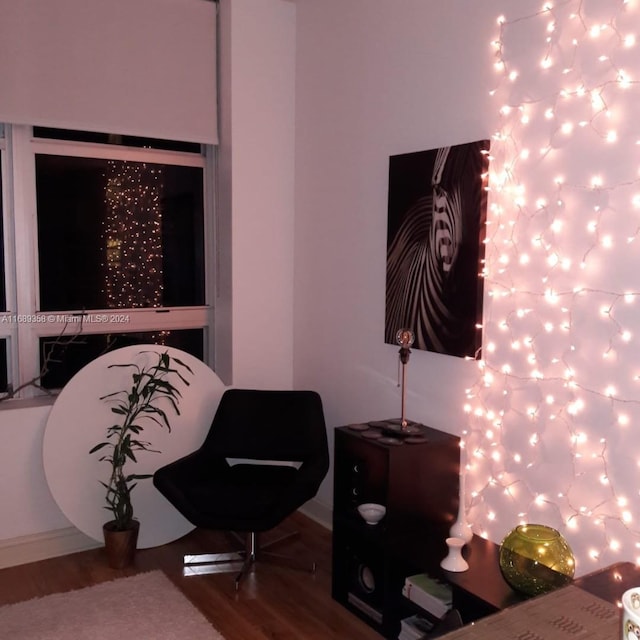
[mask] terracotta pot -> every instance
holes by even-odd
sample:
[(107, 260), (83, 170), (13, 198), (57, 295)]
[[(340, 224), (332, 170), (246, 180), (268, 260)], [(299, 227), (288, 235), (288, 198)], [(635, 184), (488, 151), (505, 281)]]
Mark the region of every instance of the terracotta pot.
[(103, 525), (103, 532), (108, 563), (109, 567), (116, 569), (122, 569), (132, 564), (134, 559), (136, 550), (139, 530), (139, 521), (133, 520), (131, 529), (123, 531), (119, 531), (115, 529), (115, 521), (109, 521)]

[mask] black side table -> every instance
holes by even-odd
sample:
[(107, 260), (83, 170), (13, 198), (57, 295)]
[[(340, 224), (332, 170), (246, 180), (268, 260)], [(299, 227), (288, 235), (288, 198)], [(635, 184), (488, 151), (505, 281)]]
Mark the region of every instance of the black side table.
[(469, 570), (459, 573), (443, 571), (443, 579), (452, 585), (453, 607), (459, 611), (465, 625), (478, 619), (524, 601), (528, 596), (513, 590), (503, 577), (499, 565), (499, 545), (474, 534), (472, 541), (464, 549), (463, 554), (469, 565)]
[(576, 579), (573, 584), (578, 587), (609, 602), (616, 604), (621, 602), (622, 595), (625, 591), (634, 587), (640, 586), (640, 567), (631, 562), (619, 562)]

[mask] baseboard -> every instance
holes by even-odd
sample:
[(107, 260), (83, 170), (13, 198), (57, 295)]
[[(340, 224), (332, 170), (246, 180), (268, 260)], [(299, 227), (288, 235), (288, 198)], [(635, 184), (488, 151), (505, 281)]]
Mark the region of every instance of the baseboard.
[(299, 511), (319, 524), (330, 530), (332, 529), (332, 519), (333, 515), (332, 508), (324, 503), (314, 498), (306, 503)]
[(61, 556), (102, 546), (102, 544), (84, 534), (74, 527), (61, 529), (8, 539), (0, 541), (0, 569), (54, 557)]
[[(3, 540), (0, 540), (0, 569), (27, 563), (65, 555), (99, 547), (103, 544), (89, 537), (74, 527), (66, 528)], [(332, 527), (332, 508), (317, 499), (313, 499), (305, 504), (300, 510), (305, 515), (330, 531)]]

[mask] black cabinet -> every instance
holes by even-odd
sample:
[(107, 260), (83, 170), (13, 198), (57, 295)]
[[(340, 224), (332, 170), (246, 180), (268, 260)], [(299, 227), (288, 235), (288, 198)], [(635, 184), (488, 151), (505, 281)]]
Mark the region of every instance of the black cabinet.
[[(397, 638), (402, 617), (412, 612), (401, 593), (406, 575), (423, 571), (441, 572), (438, 565), (447, 552), (445, 540), (457, 514), (459, 490), (459, 438), (421, 425), (419, 435), (407, 439), (371, 437), (379, 434), (348, 427), (335, 429), (332, 596), (388, 638)], [(357, 512), (357, 505), (367, 502), (383, 504), (387, 510), (384, 519), (377, 525), (367, 525)]]
[[(416, 612), (417, 608), (401, 595), (405, 576), (424, 572), (452, 585), (453, 606), (465, 624), (523, 601), (527, 597), (511, 589), (501, 574), (498, 561), (499, 545), (475, 535), (463, 552), (470, 568), (460, 573), (445, 572), (439, 565), (448, 552), (445, 542), (458, 511), (459, 483), (459, 438), (427, 427), (421, 427), (420, 442), (411, 443), (407, 437), (402, 444), (391, 444), (396, 438), (389, 440), (356, 425), (335, 429), (332, 596), (386, 638), (397, 638), (402, 618)], [(357, 513), (357, 504), (375, 502), (387, 506), (386, 516), (376, 525), (367, 525)]]

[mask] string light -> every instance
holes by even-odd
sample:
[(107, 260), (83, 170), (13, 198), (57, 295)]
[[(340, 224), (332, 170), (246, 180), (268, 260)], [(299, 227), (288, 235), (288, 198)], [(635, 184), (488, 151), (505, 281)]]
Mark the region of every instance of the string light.
[(163, 278), (162, 255), (162, 210), (161, 206), (162, 184), (162, 169), (145, 163), (109, 160), (104, 176), (105, 182), (105, 201), (107, 214), (103, 223), (102, 237), (105, 248), (103, 265), (105, 294), (109, 308), (156, 307), (162, 305)]
[(485, 279), (484, 350), (477, 381), (467, 392), (465, 407), (469, 425), (462, 437), (471, 456), (465, 470), (470, 497), (468, 517), (480, 535), (498, 541), (518, 522), (542, 521), (563, 531), (575, 553), (579, 573), (638, 556), (640, 495), (636, 487), (640, 461), (640, 444), (629, 437), (640, 420), (640, 354), (633, 329), (639, 318), (633, 308), (640, 295), (634, 243), (640, 232), (640, 155), (634, 89), (639, 87), (637, 39), (634, 29), (640, 19), (638, 3), (566, 1), (544, 3), (534, 15), (497, 18), (498, 35), (492, 42), (497, 83), (492, 92), (500, 127), (493, 136), (489, 182), (489, 205), (483, 274)]

